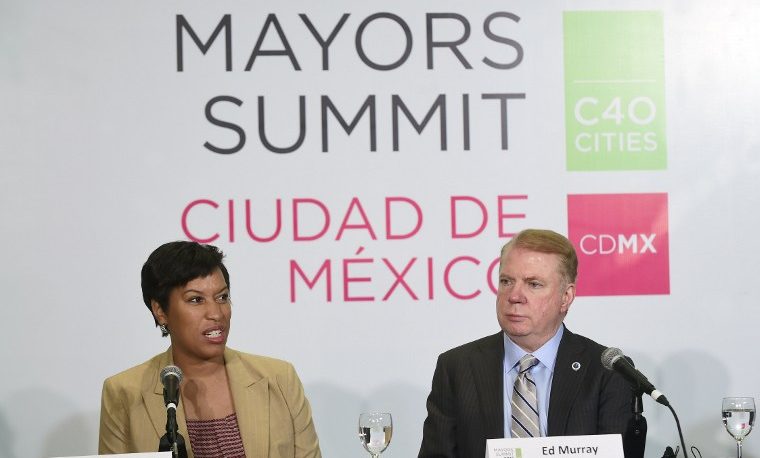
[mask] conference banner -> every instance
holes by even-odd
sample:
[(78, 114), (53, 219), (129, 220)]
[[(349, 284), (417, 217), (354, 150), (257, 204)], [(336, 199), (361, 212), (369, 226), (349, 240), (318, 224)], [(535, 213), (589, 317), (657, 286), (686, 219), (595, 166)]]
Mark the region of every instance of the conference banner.
[[(140, 270), (149, 253), (165, 241), (189, 240), (216, 245), (225, 253), (233, 302), (229, 347), (293, 362), (310, 401), (324, 457), (348, 457), (365, 453), (356, 436), (360, 412), (392, 412), (395, 425), (386, 458), (417, 456), (435, 361), (440, 352), (499, 331), (495, 308), (500, 249), (525, 228), (548, 228), (568, 236), (580, 257), (577, 295), (565, 322), (570, 330), (626, 352), (678, 411), (687, 441), (707, 456), (733, 456), (735, 444), (717, 416), (721, 397), (760, 395), (754, 345), (716, 336), (754, 336), (758, 316), (752, 273), (760, 241), (752, 232), (760, 223), (757, 86), (760, 7), (753, 2), (572, 1), (381, 2), (166, 1), (10, 0), (0, 5), (0, 173), (6, 330), (0, 357), (9, 363), (0, 383), (0, 457), (82, 456), (96, 454), (103, 379), (140, 363), (168, 348), (140, 296)], [(658, 457), (678, 440), (670, 412), (645, 399), (649, 430), (646, 457)], [(743, 456), (760, 458), (760, 441), (748, 436)]]

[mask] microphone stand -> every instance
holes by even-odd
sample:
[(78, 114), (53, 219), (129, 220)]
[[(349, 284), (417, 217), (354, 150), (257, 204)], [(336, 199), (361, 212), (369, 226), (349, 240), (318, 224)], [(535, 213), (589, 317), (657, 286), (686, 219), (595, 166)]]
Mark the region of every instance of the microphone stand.
[(643, 458), (645, 450), (647, 429), (647, 423), (646, 418), (642, 415), (643, 411), (643, 404), (642, 397), (644, 393), (641, 389), (632, 387), (632, 416), (627, 423), (626, 433), (623, 440), (624, 446), (625, 458)]
[(161, 437), (158, 452), (168, 451), (172, 451), (172, 458), (186, 458), (188, 457), (184, 439), (182, 435), (176, 432), (176, 438), (173, 442), (169, 437), (168, 432)]
[(158, 452), (171, 451), (173, 458), (188, 458), (185, 442), (183, 436), (178, 431), (178, 427), (176, 417), (176, 406), (171, 402), (167, 407), (167, 414), (166, 433), (161, 437)]

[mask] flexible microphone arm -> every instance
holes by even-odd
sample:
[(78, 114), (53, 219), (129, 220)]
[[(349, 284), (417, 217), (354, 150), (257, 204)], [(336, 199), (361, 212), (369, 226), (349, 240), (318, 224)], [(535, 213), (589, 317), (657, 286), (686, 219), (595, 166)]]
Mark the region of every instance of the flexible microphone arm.
[(667, 406), (668, 402), (667, 398), (655, 388), (653, 384), (639, 371), (634, 367), (630, 359), (627, 358), (619, 348), (609, 347), (604, 350), (601, 355), (601, 363), (607, 369), (616, 372), (632, 384), (634, 388), (649, 395), (659, 403)]
[(666, 406), (669, 408), (672, 413), (676, 423), (679, 436), (681, 443), (682, 448), (683, 450), (684, 458), (688, 458), (687, 450), (681, 428), (679, 420), (675, 411), (672, 406), (669, 404)]
[(620, 349), (612, 347), (608, 347), (603, 351), (601, 357), (602, 365), (607, 369), (618, 373), (631, 383), (635, 391), (639, 391), (650, 395), (655, 401), (668, 407), (672, 413), (676, 422), (679, 437), (684, 454), (684, 458), (688, 458), (685, 442), (678, 417), (675, 411), (668, 400), (648, 381), (644, 375), (633, 367), (632, 363), (628, 360)]

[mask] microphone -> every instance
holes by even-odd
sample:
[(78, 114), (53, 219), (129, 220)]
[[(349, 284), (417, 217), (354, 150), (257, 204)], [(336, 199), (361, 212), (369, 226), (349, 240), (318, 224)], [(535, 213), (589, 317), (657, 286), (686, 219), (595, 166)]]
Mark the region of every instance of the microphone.
[(166, 434), (159, 439), (159, 452), (164, 451), (172, 451), (172, 458), (187, 458), (187, 453), (184, 439), (178, 432), (178, 427), (176, 419), (176, 413), (179, 402), (179, 385), (183, 378), (183, 374), (180, 368), (173, 365), (169, 365), (162, 369), (160, 373), (160, 378), (164, 387), (163, 391), (163, 395), (167, 413)]
[(601, 363), (607, 369), (618, 373), (636, 388), (649, 395), (657, 402), (668, 407), (670, 403), (662, 393), (655, 389), (654, 385), (639, 371), (633, 365), (625, 356), (621, 350), (613, 347), (609, 347), (604, 350), (601, 355)]
[(169, 365), (162, 369), (160, 376), (161, 381), (164, 387), (163, 393), (164, 399), (167, 410), (172, 409), (176, 411), (179, 400), (179, 385), (183, 378), (183, 374), (180, 368), (173, 365)]

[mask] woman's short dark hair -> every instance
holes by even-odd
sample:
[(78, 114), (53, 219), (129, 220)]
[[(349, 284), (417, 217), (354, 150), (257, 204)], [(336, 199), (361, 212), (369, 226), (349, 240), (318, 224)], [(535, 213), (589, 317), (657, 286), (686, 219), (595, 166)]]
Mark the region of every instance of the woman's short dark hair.
[[(209, 276), (216, 268), (220, 269), (229, 289), (230, 286), (229, 274), (223, 263), (224, 254), (214, 245), (203, 245), (196, 242), (184, 241), (174, 241), (162, 245), (152, 252), (143, 266), (141, 273), (141, 284), (144, 303), (152, 313), (151, 301), (155, 300), (164, 312), (168, 311), (170, 293), (174, 288), (183, 286), (194, 279)], [(158, 324), (154, 316), (154, 321)]]

